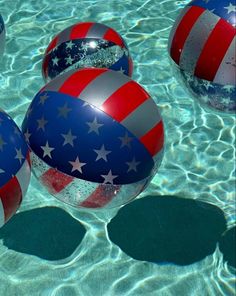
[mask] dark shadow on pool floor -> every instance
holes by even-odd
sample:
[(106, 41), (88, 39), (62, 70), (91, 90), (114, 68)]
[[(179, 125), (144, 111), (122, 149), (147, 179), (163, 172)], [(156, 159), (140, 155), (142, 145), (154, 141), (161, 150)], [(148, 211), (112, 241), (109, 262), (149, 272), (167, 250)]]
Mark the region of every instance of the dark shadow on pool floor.
[[(136, 259), (158, 263), (172, 263), (180, 265), (187, 265), (199, 261), (215, 251), (217, 243), (226, 229), (226, 221), (223, 213), (218, 207), (197, 201), (170, 196), (150, 196), (135, 201), (122, 208), (114, 218), (108, 225), (108, 233), (111, 240), (130, 256)], [(232, 251), (235, 248), (231, 246)]]
[(76, 220), (66, 212), (59, 208), (55, 207), (44, 207), (20, 213), (12, 217), (0, 230), (0, 237), (3, 241), (4, 245), (13, 250), (19, 252), (37, 256), (43, 259), (50, 260), (58, 260), (66, 258), (71, 255), (83, 239), (85, 232), (85, 228)]

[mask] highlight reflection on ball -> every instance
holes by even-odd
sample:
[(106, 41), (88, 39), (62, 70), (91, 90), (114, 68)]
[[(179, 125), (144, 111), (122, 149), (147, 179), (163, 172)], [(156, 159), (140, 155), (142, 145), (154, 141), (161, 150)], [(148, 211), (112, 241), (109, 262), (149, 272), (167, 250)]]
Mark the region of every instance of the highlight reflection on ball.
[(120, 71), (125, 74), (131, 76), (132, 74), (133, 63), (126, 44), (123, 38), (113, 29), (103, 24), (91, 22), (86, 22), (82, 23), (78, 23), (67, 28), (55, 36), (47, 48), (44, 57), (42, 67), (42, 73), (45, 81), (49, 81), (60, 74), (69, 70), (89, 67), (102, 68), (108, 68), (113, 70)]

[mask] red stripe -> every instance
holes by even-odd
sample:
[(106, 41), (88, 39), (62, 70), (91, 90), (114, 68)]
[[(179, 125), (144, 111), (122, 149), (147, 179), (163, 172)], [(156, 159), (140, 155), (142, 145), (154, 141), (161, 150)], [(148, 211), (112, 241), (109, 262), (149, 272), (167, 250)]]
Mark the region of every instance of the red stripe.
[(171, 47), (170, 54), (173, 60), (178, 64), (179, 64), (180, 57), (186, 40), (195, 23), (199, 17), (205, 10), (206, 9), (196, 6), (192, 6), (183, 17), (178, 26), (175, 32), (172, 42)]
[(79, 204), (80, 206), (88, 208), (99, 208), (104, 206), (110, 202), (116, 195), (119, 191), (121, 187), (120, 185), (106, 185), (100, 184), (96, 189), (88, 198)]
[(129, 65), (128, 63), (129, 67), (129, 71), (128, 75), (131, 77), (133, 73), (133, 62), (130, 56), (128, 60), (129, 62), (128, 61)]
[(164, 143), (164, 132), (163, 123), (161, 120), (156, 126), (149, 131), (149, 132), (139, 139), (143, 144), (152, 156), (153, 156), (159, 152), (163, 147)]
[(114, 30), (110, 28), (106, 31), (106, 32), (103, 37), (104, 39), (114, 43), (122, 47), (124, 47), (124, 43), (123, 40), (119, 34)]
[(198, 77), (209, 81), (213, 81), (215, 76), (222, 61), (236, 33), (235, 28), (230, 24), (226, 21), (224, 19), (220, 19), (211, 33), (203, 49), (196, 65), (195, 71), (194, 75)]
[(0, 189), (0, 197), (3, 205), (5, 216), (5, 222), (10, 219), (17, 210), (18, 209), (22, 199), (22, 194), (20, 185), (16, 177), (13, 177), (11, 180), (2, 187)]
[(68, 78), (59, 89), (59, 92), (67, 94), (76, 97), (80, 96), (79, 95), (89, 83), (93, 80), (98, 76), (108, 70), (106, 69), (97, 69), (94, 68), (90, 69), (82, 69), (77, 71)]
[(68, 175), (64, 174), (57, 170), (53, 168), (48, 169), (45, 173), (41, 175), (40, 179), (43, 184), (47, 187), (50, 193), (55, 194), (60, 192), (61, 191), (68, 185), (72, 182), (74, 178)]
[(147, 92), (143, 89), (139, 87), (137, 87), (137, 83), (133, 81), (129, 81), (129, 82), (125, 84), (116, 91), (103, 103), (102, 108), (103, 111), (119, 122), (123, 120), (126, 117), (141, 104), (150, 97)]
[(85, 22), (87, 23), (82, 23), (76, 24), (76, 25), (72, 27), (70, 35), (70, 40), (76, 39), (78, 38), (82, 38), (86, 37), (86, 35), (91, 27), (94, 23), (92, 22)]
[(46, 54), (51, 50), (56, 47), (58, 40), (58, 36), (56, 36), (50, 43), (46, 50)]

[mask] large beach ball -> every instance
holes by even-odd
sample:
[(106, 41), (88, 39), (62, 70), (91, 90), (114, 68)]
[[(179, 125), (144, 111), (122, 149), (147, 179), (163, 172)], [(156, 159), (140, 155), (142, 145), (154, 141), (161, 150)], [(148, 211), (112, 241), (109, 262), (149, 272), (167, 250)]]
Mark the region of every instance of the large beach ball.
[(178, 17), (173, 27), (169, 37), (169, 53), (174, 66), (174, 69), (178, 76), (198, 101), (204, 105), (221, 111), (232, 112), (236, 112), (236, 28), (236, 6), (234, 2), (227, 0), (214, 1), (192, 0), (182, 11)]
[(42, 88), (34, 98), (23, 121), (22, 129), (32, 151), (33, 172), (50, 193), (59, 199), (76, 207), (98, 208), (105, 207), (114, 207), (126, 203), (137, 196), (147, 185), (152, 177), (156, 172), (162, 160), (164, 135), (163, 124), (158, 108), (154, 101), (144, 89), (129, 77), (119, 72), (107, 69), (87, 68), (88, 69), (73, 70), (59, 76), (51, 81)]
[(67, 28), (55, 36), (47, 48), (44, 57), (42, 65), (42, 73), (45, 81), (48, 81), (62, 73), (72, 69), (76, 69), (88, 67), (104, 68), (108, 68), (119, 71), (125, 74), (131, 76), (132, 74), (133, 63), (126, 44), (123, 38), (113, 29), (103, 24), (92, 22), (84, 22), (82, 23), (78, 23)]
[(20, 205), (23, 198), (26, 193), (29, 184), (31, 171), (30, 164), (29, 149), (23, 135), (15, 123), (4, 111), (0, 109), (0, 227), (11, 218), (11, 217), (17, 210)]
[(0, 56), (2, 55), (4, 50), (5, 44), (5, 27), (3, 19), (1, 15), (0, 16)]

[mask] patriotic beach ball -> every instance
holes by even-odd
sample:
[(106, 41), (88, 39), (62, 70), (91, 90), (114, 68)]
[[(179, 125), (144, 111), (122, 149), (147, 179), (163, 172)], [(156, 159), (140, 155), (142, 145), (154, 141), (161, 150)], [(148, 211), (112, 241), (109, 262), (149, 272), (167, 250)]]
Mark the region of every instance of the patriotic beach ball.
[(72, 70), (59, 76), (52, 80), (41, 89), (34, 98), (27, 112), (22, 125), (22, 129), (32, 151), (33, 172), (50, 193), (62, 201), (77, 207), (93, 208), (114, 207), (124, 204), (136, 197), (147, 185), (152, 177), (156, 172), (161, 162), (163, 154), (164, 131), (162, 119), (157, 106), (155, 102), (143, 88), (129, 77), (119, 72), (103, 68), (87, 68), (78, 70)]
[(29, 184), (31, 171), (30, 165), (29, 150), (23, 135), (15, 123), (4, 111), (0, 109), (0, 227), (4, 225), (11, 217), (17, 210), (20, 205), (23, 198), (26, 193)]
[(4, 50), (5, 44), (5, 27), (3, 19), (1, 15), (0, 16), (0, 56), (1, 56)]
[(113, 29), (103, 24), (92, 22), (82, 22), (71, 26), (65, 29), (53, 38), (46, 50), (43, 60), (42, 67), (42, 73), (45, 81), (49, 81), (60, 74), (72, 69), (76, 69), (88, 67), (103, 68), (107, 68), (122, 72), (127, 75), (131, 76), (132, 74), (133, 63), (127, 46), (123, 38)]
[(197, 0), (192, 0), (182, 11), (178, 17), (173, 27), (169, 37), (169, 52), (173, 65), (176, 74), (187, 87), (197, 100), (204, 105), (221, 111), (232, 112), (236, 112), (236, 27), (236, 6), (234, 1), (230, 0), (211, 1)]

